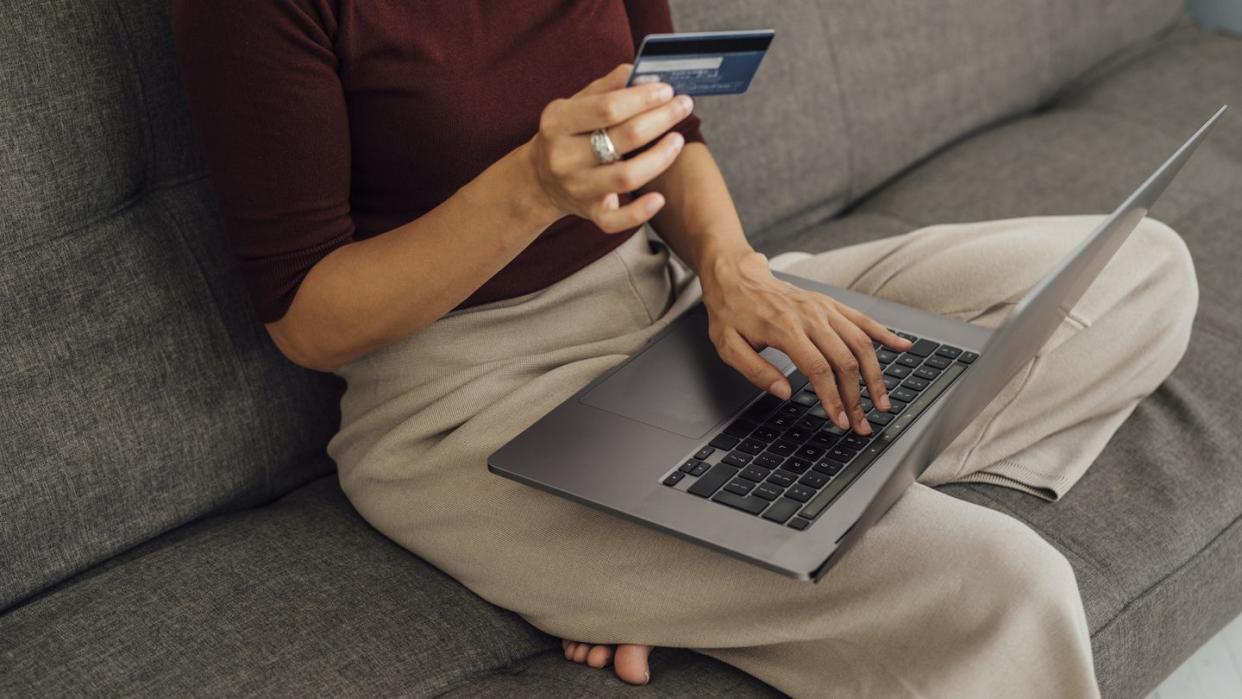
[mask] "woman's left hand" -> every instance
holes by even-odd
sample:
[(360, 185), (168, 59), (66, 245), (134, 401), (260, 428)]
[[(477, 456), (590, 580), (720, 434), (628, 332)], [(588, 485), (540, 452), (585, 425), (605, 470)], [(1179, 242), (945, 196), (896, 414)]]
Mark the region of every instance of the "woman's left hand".
[(891, 406), (872, 340), (897, 350), (908, 350), (911, 344), (866, 315), (827, 296), (800, 288), (776, 278), (769, 268), (766, 256), (751, 250), (735, 256), (710, 260), (699, 272), (703, 285), (703, 299), (709, 314), (709, 335), (722, 359), (758, 387), (786, 400), (792, 390), (783, 373), (757, 353), (768, 346), (783, 351), (809, 380), (832, 422), (843, 429), (851, 429), (865, 435), (872, 431), (860, 404), (860, 375), (876, 408), (887, 412)]

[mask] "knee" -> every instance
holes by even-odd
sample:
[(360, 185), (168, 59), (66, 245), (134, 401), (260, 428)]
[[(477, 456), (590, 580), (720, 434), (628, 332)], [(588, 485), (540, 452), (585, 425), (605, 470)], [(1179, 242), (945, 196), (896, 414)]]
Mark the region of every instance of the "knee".
[(994, 623), (997, 617), (1021, 619), (1024, 624), (1034, 623), (1045, 628), (1049, 635), (1059, 635), (1069, 631), (1077, 634), (1084, 620), (1081, 598), (1074, 571), (1065, 556), (1033, 530), (1020, 522), (1004, 516), (1004, 522), (999, 522), (977, 541), (974, 556), (980, 563), (978, 598), (988, 602), (981, 606), (990, 619), (981, 623)]
[(1189, 327), (1197, 309), (1199, 295), (1197, 277), (1191, 255), (1182, 237), (1166, 224), (1155, 219), (1146, 218), (1141, 221), (1132, 234), (1129, 244), (1133, 256), (1141, 260), (1139, 268), (1145, 271), (1146, 275), (1141, 284), (1154, 290), (1153, 299), (1155, 304), (1151, 318), (1160, 324), (1165, 331), (1183, 330), (1188, 336)]

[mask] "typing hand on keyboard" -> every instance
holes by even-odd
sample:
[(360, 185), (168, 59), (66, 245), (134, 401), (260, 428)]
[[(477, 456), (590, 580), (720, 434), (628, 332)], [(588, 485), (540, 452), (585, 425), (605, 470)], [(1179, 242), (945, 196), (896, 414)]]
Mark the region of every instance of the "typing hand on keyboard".
[(872, 434), (861, 390), (865, 385), (871, 404), (886, 412), (891, 404), (875, 348), (876, 341), (897, 354), (909, 350), (913, 344), (860, 312), (821, 294), (805, 290), (775, 278), (762, 254), (751, 252), (729, 259), (716, 258), (699, 270), (703, 284), (704, 302), (709, 314), (709, 335), (721, 358), (756, 386), (785, 401), (791, 397), (791, 386), (781, 371), (757, 354), (765, 347), (775, 347), (790, 357), (799, 371), (807, 377), (831, 421), (839, 427), (865, 435)]

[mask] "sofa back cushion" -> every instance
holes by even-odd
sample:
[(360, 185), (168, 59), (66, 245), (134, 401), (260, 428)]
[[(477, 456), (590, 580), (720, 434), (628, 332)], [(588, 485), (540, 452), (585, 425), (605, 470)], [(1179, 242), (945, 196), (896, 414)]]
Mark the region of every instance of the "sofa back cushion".
[(76, 571), (194, 518), (227, 507), (240, 507), (269, 499), (330, 468), (321, 452), (336, 422), (335, 381), (294, 368), (277, 354), (253, 316), (231, 262), (183, 101), (171, 47), (167, 0), (128, 0), (111, 4), (70, 0), (19, 0), (8, 5), (0, 31), (0, 241), (0, 545), (0, 609)]
[(670, 0), (679, 32), (774, 27), (778, 33), (749, 92), (743, 96), (705, 97), (697, 100), (707, 140), (723, 167), (749, 232), (758, 241), (774, 240), (833, 215), (917, 161), (969, 133), (1039, 106), (1074, 78), (1112, 54), (1173, 24), (1184, 9), (1184, 0), (832, 0)]

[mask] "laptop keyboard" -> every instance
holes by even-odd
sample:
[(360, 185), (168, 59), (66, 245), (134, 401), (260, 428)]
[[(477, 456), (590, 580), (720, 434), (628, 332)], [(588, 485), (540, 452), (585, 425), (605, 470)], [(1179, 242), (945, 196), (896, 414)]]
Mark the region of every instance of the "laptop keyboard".
[(793, 396), (786, 402), (767, 393), (748, 406), (739, 416), (661, 481), (672, 488), (687, 483), (686, 492), (800, 531), (809, 526), (860, 474), (979, 357), (975, 353), (902, 332), (896, 333), (914, 344), (904, 353), (873, 343), (893, 408), (886, 413), (874, 407), (864, 385), (861, 403), (874, 432), (866, 437), (832, 425), (806, 377), (796, 370), (789, 377)]

